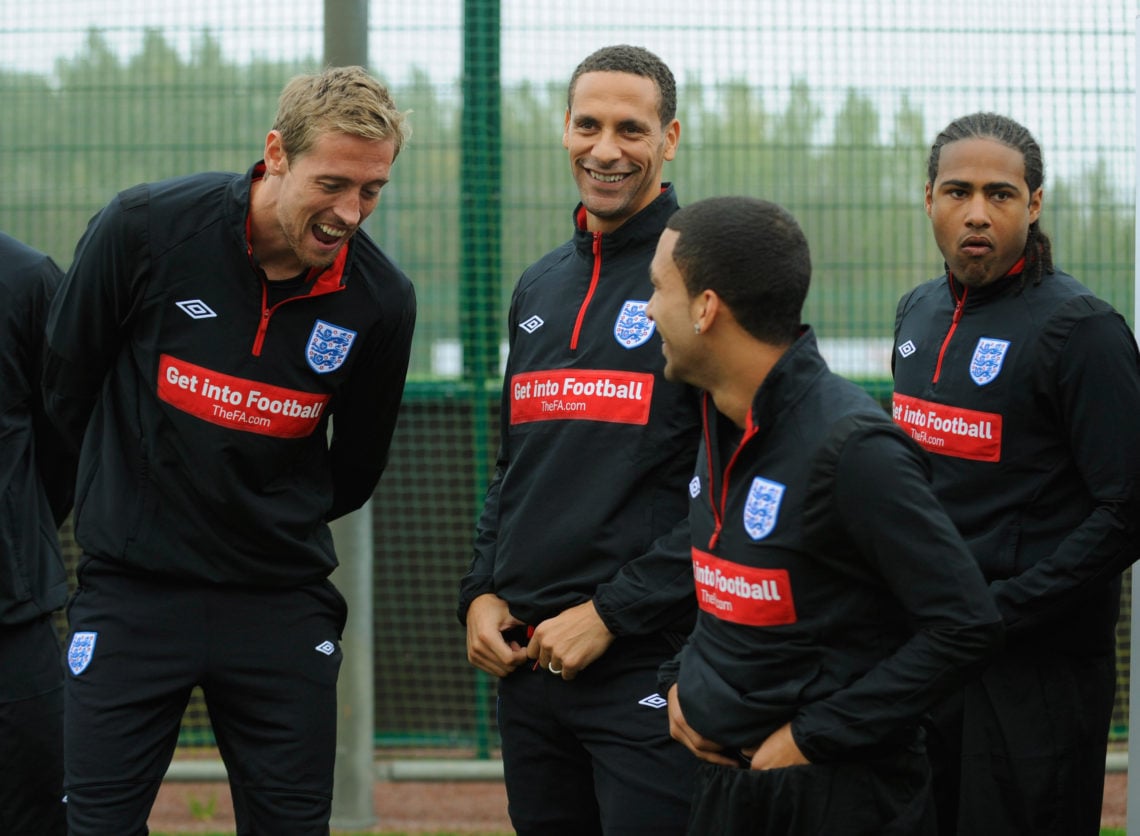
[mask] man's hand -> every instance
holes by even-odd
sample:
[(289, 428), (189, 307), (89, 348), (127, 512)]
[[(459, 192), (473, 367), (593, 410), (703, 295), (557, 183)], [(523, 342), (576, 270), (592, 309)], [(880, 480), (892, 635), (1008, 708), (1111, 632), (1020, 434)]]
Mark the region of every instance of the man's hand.
[(580, 672), (599, 657), (609, 648), (615, 637), (600, 619), (592, 600), (566, 610), (554, 617), (541, 622), (536, 628), (526, 649), (526, 656), (537, 661), (539, 665), (567, 680), (572, 680)]
[(752, 758), (751, 768), (755, 770), (773, 769), (799, 765), (805, 765), (810, 763), (798, 747), (791, 732), (791, 726), (790, 721), (778, 729), (767, 738), (754, 753), (745, 749), (745, 754), (750, 754)]
[(498, 677), (505, 677), (526, 660), (528, 652), (516, 642), (507, 642), (503, 637), (502, 632), (512, 628), (524, 626), (522, 622), (511, 615), (505, 601), (492, 593), (486, 593), (477, 597), (471, 602), (466, 616), (467, 636), (467, 658), (473, 666)]
[(723, 746), (705, 738), (690, 727), (685, 720), (678, 697), (678, 686), (674, 683), (667, 693), (669, 725), (671, 737), (680, 742), (697, 757), (708, 762), (727, 766), (740, 767), (740, 761), (722, 754)]

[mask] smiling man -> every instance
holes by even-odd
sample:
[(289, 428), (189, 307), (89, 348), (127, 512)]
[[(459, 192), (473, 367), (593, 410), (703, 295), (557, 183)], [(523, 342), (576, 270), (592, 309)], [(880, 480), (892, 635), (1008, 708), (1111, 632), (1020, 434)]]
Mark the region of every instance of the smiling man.
[(510, 814), (519, 836), (670, 835), (685, 830), (694, 765), (683, 748), (670, 739), (663, 698), (656, 690), (656, 668), (672, 654), (691, 625), (694, 607), (685, 518), (686, 485), (699, 436), (697, 397), (691, 388), (665, 380), (659, 340), (644, 310), (650, 295), (649, 268), (658, 236), (678, 205), (673, 186), (662, 182), (663, 165), (675, 155), (680, 132), (673, 75), (658, 57), (639, 47), (611, 45), (587, 57), (571, 75), (563, 139), (581, 201), (573, 213), (574, 238), (530, 266), (516, 285), (509, 314), (510, 351), (503, 392), (499, 457), (478, 526), (470, 571), (461, 583), (459, 616), (466, 625), (469, 662), (500, 679), (498, 715)]
[(697, 623), (683, 650), (661, 668), (659, 685), (667, 695), (672, 733), (699, 759), (689, 836), (819, 836), (929, 836), (934, 814), (920, 723), (922, 713), (1000, 642), (999, 618), (965, 545), (931, 491), (923, 456), (864, 390), (832, 373), (818, 351), (815, 332), (800, 319), (812, 272), (807, 239), (793, 216), (777, 204), (748, 197), (713, 197), (692, 204), (671, 217), (652, 261), (653, 293), (647, 311), (662, 335), (666, 378), (686, 381), (704, 390), (702, 441), (688, 488)]
[(202, 685), (214, 731), (231, 783), (238, 833), (327, 834), (333, 780), (339, 640), (346, 616), (344, 600), (327, 578), (337, 563), (327, 523), (366, 502), (384, 468), (405, 380), (416, 309), (412, 284), (360, 228), (376, 206), (405, 137), (404, 119), (385, 89), (358, 67), (295, 78), (285, 87), (261, 160), (244, 175), (209, 173), (136, 186), (121, 193), (91, 221), (49, 314), (44, 385), (47, 412), (81, 456), (74, 517), (82, 556), (72, 603), (65, 692), (65, 775), (69, 832), (75, 836), (140, 835), (177, 741), (179, 722), (193, 686)]
[(907, 293), (898, 305), (894, 356), (894, 419), (927, 451), (937, 494), (980, 565), (1007, 630), (1007, 648), (973, 681), (936, 710), (929, 737), (941, 834), (1049, 834), (1076, 836), (1099, 833), (1107, 739), (1115, 692), (1115, 632), (1122, 571), (1140, 555), (1140, 369), (1136, 343), (1123, 318), (1074, 278), (1054, 267), (1050, 240), (1040, 228), (1044, 172), (1041, 148), (1023, 125), (998, 114), (976, 113), (955, 120), (936, 138), (928, 163), (925, 204), (947, 272)]

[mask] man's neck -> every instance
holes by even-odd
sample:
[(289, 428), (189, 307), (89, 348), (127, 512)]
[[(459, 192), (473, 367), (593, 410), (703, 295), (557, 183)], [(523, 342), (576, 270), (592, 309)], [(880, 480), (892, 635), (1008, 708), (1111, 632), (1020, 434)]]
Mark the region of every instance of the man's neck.
[(290, 280), (306, 269), (280, 233), (279, 227), (274, 223), (276, 200), (276, 180), (272, 178), (257, 179), (251, 184), (250, 205), (250, 246), (255, 260), (269, 281)]
[(758, 391), (772, 369), (787, 350), (788, 346), (774, 346), (751, 339), (737, 342), (719, 364), (716, 380), (707, 388), (718, 409), (739, 427), (744, 428), (747, 424), (749, 414)]

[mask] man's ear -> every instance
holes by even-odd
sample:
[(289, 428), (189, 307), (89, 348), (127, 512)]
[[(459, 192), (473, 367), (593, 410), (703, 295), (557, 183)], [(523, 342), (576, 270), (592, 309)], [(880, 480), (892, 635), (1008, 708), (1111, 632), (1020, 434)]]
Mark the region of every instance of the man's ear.
[(272, 129), (267, 135), (265, 143), (264, 159), (266, 164), (266, 170), (268, 174), (278, 176), (284, 173), (288, 167), (288, 159), (282, 141), (280, 133)]
[(699, 326), (702, 333), (706, 333), (713, 326), (721, 311), (722, 302), (716, 292), (707, 288), (693, 298), (692, 305), (693, 322)]
[(1039, 218), (1043, 203), (1043, 187), (1040, 187), (1034, 191), (1030, 198), (1029, 205), (1029, 220), (1031, 224), (1037, 221)]
[(663, 157), (666, 161), (670, 161), (674, 159), (679, 141), (681, 130), (680, 122), (675, 118), (666, 127), (664, 131), (663, 141), (665, 145), (664, 153)]

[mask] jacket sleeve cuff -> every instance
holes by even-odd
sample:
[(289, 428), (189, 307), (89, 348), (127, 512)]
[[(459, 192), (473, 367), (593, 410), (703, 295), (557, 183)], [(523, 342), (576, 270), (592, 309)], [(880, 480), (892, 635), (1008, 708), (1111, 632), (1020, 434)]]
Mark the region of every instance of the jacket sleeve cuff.
[(465, 626), (467, 613), (473, 600), (483, 594), (495, 592), (491, 575), (467, 575), (461, 581), (459, 599), (457, 610), (457, 617), (460, 624)]
[(626, 624), (621, 622), (607, 604), (604, 593), (600, 594), (596, 593), (594, 598), (592, 599), (595, 610), (605, 626), (614, 636), (629, 635), (637, 631)]
[(804, 740), (799, 732), (797, 719), (792, 719), (790, 730), (794, 742), (802, 755), (811, 763), (821, 763), (824, 759), (823, 754), (817, 750)]
[(658, 691), (661, 696), (666, 696), (670, 688), (678, 682), (680, 664), (678, 656), (663, 663), (658, 669), (657, 678)]

